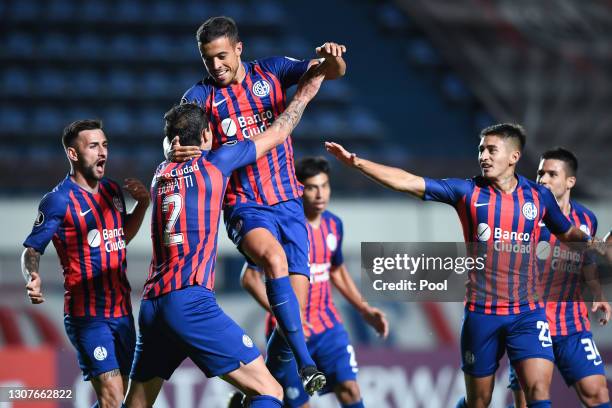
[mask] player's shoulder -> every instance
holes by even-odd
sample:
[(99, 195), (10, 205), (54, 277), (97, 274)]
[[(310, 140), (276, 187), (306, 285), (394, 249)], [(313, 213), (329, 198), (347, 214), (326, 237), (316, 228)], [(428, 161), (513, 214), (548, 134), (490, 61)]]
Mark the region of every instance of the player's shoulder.
[(519, 174), (517, 174), (518, 182), (518, 186), (524, 189), (531, 189), (536, 191), (541, 194), (543, 193), (546, 194), (551, 192), (547, 188), (533, 180), (531, 180), (526, 177)]
[(341, 218), (332, 212), (328, 210), (325, 210), (322, 215), (322, 216), (325, 220), (332, 221), (338, 225), (342, 226), (342, 222)]
[(214, 87), (212, 80), (210, 78), (206, 78), (199, 81), (188, 89), (183, 95), (181, 99), (181, 103), (191, 103), (196, 102), (200, 104), (203, 104), (208, 96), (212, 91)]
[(592, 210), (591, 210), (583, 204), (579, 202), (574, 200), (570, 200), (570, 204), (572, 209), (578, 213), (579, 215), (582, 214), (586, 215), (593, 222), (597, 221), (596, 220), (596, 216)]
[(118, 182), (112, 179), (105, 177), (103, 177), (100, 181), (100, 183), (103, 187), (108, 188), (116, 192), (120, 192), (121, 191), (121, 187)]
[(60, 210), (66, 208), (70, 199), (71, 183), (68, 176), (59, 183), (50, 191), (43, 195), (40, 201), (40, 206), (42, 207)]
[(272, 56), (258, 59), (251, 62), (250, 64), (259, 66), (265, 71), (270, 71), (275, 72), (285, 66), (302, 62), (304, 61), (295, 58), (284, 56)]

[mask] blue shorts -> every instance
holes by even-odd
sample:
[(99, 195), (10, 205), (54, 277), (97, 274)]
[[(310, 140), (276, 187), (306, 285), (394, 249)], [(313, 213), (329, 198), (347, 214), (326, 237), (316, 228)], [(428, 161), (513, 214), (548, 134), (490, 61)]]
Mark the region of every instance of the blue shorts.
[(122, 375), (128, 376), (133, 359), (136, 337), (133, 317), (131, 315), (119, 318), (99, 318), (73, 317), (64, 315), (64, 324), (66, 332), (77, 353), (78, 361), (85, 381), (89, 381), (103, 373), (119, 369)]
[[(555, 363), (564, 380), (568, 387), (570, 387), (583, 378), (593, 375), (601, 375), (605, 376), (604, 364), (602, 359), (596, 346), (590, 331), (581, 331), (565, 336), (553, 336), (553, 350), (555, 358)], [(512, 367), (509, 376), (510, 383), (508, 387), (513, 390), (520, 390), (520, 385), (516, 373)]]
[(544, 308), (513, 315), (491, 315), (465, 310), (462, 327), (461, 338), (462, 369), (465, 373), (475, 377), (484, 377), (494, 374), (498, 368), (500, 359), (506, 350), (511, 363), (530, 358), (542, 358), (554, 361), (552, 342)]
[[(348, 334), (342, 325), (338, 325), (333, 328), (311, 336), (307, 342), (308, 349), (319, 370), (325, 374), (327, 381), (326, 387), (319, 391), (320, 396), (334, 391), (335, 386), (347, 381), (355, 381), (358, 370), (354, 349), (349, 340)], [(272, 374), (283, 387), (285, 396), (284, 400), (285, 406), (292, 408), (301, 406), (309, 400), (309, 396), (304, 389), (297, 370), (297, 366), (291, 353), (281, 357), (285, 361), (269, 361), (268, 366)]]
[(287, 258), (289, 272), (310, 276), (309, 259), (309, 243), (303, 207), (301, 199), (293, 199), (271, 206), (249, 205), (228, 206), (224, 210), (224, 220), (227, 232), (229, 237), (245, 257), (249, 266), (253, 267), (255, 264), (240, 248), (242, 240), (247, 233), (256, 228), (264, 228), (272, 233), (272, 234), (282, 246)]
[(139, 317), (139, 333), (132, 370), (130, 377), (139, 382), (144, 382), (156, 377), (168, 380), (176, 368), (188, 357), (209, 377), (224, 375), (256, 359), (260, 354), (249, 336), (230, 318), (218, 306), (213, 292), (201, 286), (190, 286), (183, 289), (174, 291), (153, 299), (148, 299), (141, 302)]

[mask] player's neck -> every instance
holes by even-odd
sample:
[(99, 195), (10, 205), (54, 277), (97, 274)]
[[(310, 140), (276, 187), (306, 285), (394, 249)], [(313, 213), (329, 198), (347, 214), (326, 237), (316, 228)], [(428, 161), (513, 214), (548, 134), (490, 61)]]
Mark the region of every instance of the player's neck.
[(507, 194), (514, 192), (514, 191), (518, 185), (518, 178), (512, 173), (508, 175), (503, 175), (494, 179), (490, 180), (490, 181), (494, 188), (503, 192)]
[(557, 202), (564, 215), (569, 215), (571, 208), (570, 199), (570, 195), (569, 190), (567, 193), (562, 195), (561, 197), (557, 198)]
[(74, 182), (82, 188), (87, 191), (93, 194), (98, 193), (99, 187), (99, 180), (93, 180), (85, 178), (80, 172), (71, 171), (70, 176), (73, 182)]
[(314, 228), (318, 228), (321, 222), (322, 215), (323, 214), (318, 212), (314, 212), (308, 213), (310, 212), (305, 212), (305, 215), (308, 223)]
[(233, 82), (231, 83), (234, 84), (239, 84), (245, 79), (246, 75), (246, 71), (241, 61), (240, 60), (240, 64)]

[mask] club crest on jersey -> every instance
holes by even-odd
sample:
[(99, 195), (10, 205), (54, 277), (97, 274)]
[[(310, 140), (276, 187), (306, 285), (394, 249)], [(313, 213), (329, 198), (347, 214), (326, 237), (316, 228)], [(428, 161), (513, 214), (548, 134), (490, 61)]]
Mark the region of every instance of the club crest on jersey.
[(253, 346), (253, 342), (251, 338), (246, 334), (243, 334), (242, 339), (243, 344), (247, 347), (250, 348), (254, 347)]
[(269, 83), (265, 80), (259, 80), (253, 84), (252, 91), (255, 95), (261, 98), (269, 95), (271, 87)]
[(335, 251), (337, 247), (338, 241), (337, 243), (337, 239), (335, 235), (331, 233), (329, 233), (326, 238), (326, 243), (330, 251)]
[(534, 203), (529, 201), (523, 204), (522, 209), (522, 213), (528, 220), (532, 221), (536, 218), (538, 214), (538, 210)]
[(124, 212), (124, 209), (123, 204), (121, 200), (118, 196), (114, 196), (113, 199), (113, 203), (116, 209), (120, 212)]
[(285, 394), (288, 399), (292, 400), (296, 399), (299, 395), (300, 393), (297, 387), (289, 387), (285, 389)]
[(99, 361), (102, 361), (106, 359), (108, 355), (108, 353), (105, 347), (101, 346), (99, 346), (95, 348), (93, 354), (95, 359)]
[(591, 232), (589, 227), (587, 226), (589, 225), (581, 224), (579, 228), (582, 231), (586, 234), (589, 235), (591, 235)]
[(34, 227), (37, 227), (43, 224), (45, 219), (44, 213), (41, 211), (39, 211), (36, 218), (34, 223)]

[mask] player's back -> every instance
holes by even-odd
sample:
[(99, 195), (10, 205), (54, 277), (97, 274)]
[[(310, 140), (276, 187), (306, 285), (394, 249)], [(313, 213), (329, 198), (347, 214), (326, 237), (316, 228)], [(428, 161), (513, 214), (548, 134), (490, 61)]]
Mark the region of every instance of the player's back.
[[(595, 261), (586, 253), (572, 249), (558, 240), (545, 225), (542, 225), (538, 244), (536, 250), (542, 290), (546, 301), (546, 312), (550, 327), (551, 335), (566, 335), (591, 328), (588, 318), (588, 311), (582, 296), (582, 286), (583, 278), (582, 267), (589, 263)], [(589, 235), (595, 235), (597, 230), (597, 220), (594, 214), (585, 206), (571, 199), (570, 204), (570, 212), (567, 216), (570, 223)]]
[[(194, 102), (200, 104), (207, 112), (213, 134), (213, 150), (227, 144), (247, 139), (266, 130), (271, 124), (286, 108), (286, 97), (285, 90), (296, 83), (308, 67), (308, 61), (299, 61), (284, 57), (271, 57), (243, 64), (247, 75), (241, 83), (224, 87), (217, 87), (210, 77), (190, 88), (183, 97), (182, 102)], [(295, 175), (291, 136), (286, 141), (252, 164), (239, 169), (231, 176), (224, 204), (231, 205), (244, 204), (269, 205), (299, 197), (302, 187)]]
[(120, 186), (112, 180), (104, 178), (99, 183), (98, 193), (92, 193), (82, 188), (68, 176), (42, 199), (39, 208), (39, 213), (32, 232), (23, 244), (43, 253), (50, 239), (52, 240), (60, 259), (64, 276), (65, 300), (64, 313), (74, 317), (101, 317), (108, 318), (125, 316), (131, 313), (130, 286), (126, 276), (126, 243), (124, 239), (125, 205)]
[(229, 175), (237, 168), (254, 161), (256, 156), (255, 144), (251, 140), (222, 147), (214, 151), (203, 151), (200, 157), (183, 163), (163, 162), (156, 169), (151, 188), (152, 208), (151, 234), (153, 246), (153, 255), (143, 295), (144, 298), (151, 298), (192, 285), (201, 285), (212, 291), (214, 286), (214, 270), (216, 261), (218, 228), (222, 207), (223, 198)]

